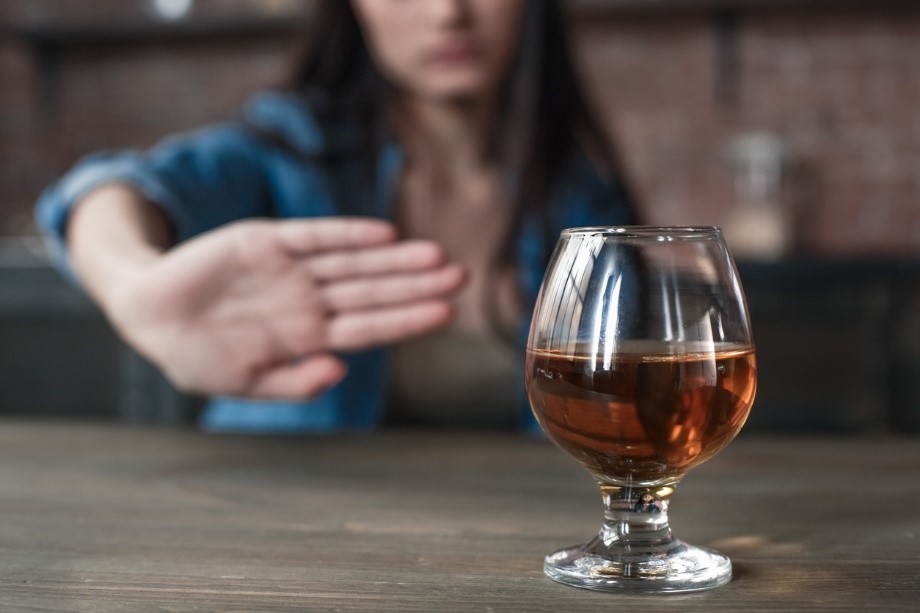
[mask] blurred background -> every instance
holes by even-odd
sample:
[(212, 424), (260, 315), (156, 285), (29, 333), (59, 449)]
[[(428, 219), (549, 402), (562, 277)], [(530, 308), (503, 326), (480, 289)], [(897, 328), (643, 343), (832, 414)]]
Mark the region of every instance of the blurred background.
[[(574, 0), (566, 1), (581, 68), (600, 116), (616, 143), (649, 223), (722, 225), (735, 252), (750, 304), (760, 364), (760, 392), (749, 424), (751, 430), (794, 432), (920, 432), (920, 3), (910, 0)], [(165, 135), (234, 117), (250, 92), (279, 83), (312, 2), (300, 0), (4, 0), (0, 5), (0, 415), (63, 416), (190, 424), (199, 403), (172, 390), (152, 368), (117, 340), (95, 308), (48, 265), (32, 219), (34, 203), (40, 191), (83, 155), (105, 148), (147, 148)]]

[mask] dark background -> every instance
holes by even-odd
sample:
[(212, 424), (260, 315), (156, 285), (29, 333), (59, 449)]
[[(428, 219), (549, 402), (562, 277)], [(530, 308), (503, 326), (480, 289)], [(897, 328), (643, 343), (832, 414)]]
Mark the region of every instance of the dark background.
[[(741, 254), (739, 264), (751, 307), (760, 361), (761, 392), (750, 423), (751, 430), (853, 432), (920, 431), (920, 5), (913, 1), (746, 0), (584, 0), (567, 2), (579, 58), (597, 110), (618, 146), (648, 222), (667, 224), (711, 224), (729, 227), (743, 193), (727, 150), (739, 136), (768, 133), (785, 151), (781, 188), (774, 195), (788, 224), (788, 249), (767, 258)], [(117, 341), (94, 308), (48, 268), (32, 222), (32, 208), (39, 191), (82, 155), (100, 149), (149, 146), (170, 133), (233, 117), (251, 91), (280, 82), (298, 32), (313, 3), (294, 0), (197, 0), (188, 16), (172, 21), (157, 15), (150, 0), (4, 0), (0, 5), (0, 414), (60, 415), (187, 423), (197, 403), (173, 392), (150, 368)]]

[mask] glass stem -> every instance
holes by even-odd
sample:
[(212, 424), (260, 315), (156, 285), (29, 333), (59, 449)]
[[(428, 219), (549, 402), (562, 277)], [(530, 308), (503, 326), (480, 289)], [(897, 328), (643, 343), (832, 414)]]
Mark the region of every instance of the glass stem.
[(674, 491), (674, 486), (641, 487), (601, 484), (600, 488), (605, 509), (604, 514), (604, 523), (597, 538), (608, 548), (636, 551), (648, 548), (666, 548), (674, 542), (668, 520), (668, 510), (669, 500)]
[(705, 548), (695, 547), (673, 537), (668, 521), (668, 505), (675, 484), (651, 487), (621, 486), (602, 483), (600, 487), (605, 507), (604, 523), (598, 535), (589, 542), (559, 550), (545, 557), (544, 571), (551, 578), (564, 584), (594, 589), (646, 592), (685, 592), (711, 588), (727, 583), (732, 577), (731, 562), (726, 556)]

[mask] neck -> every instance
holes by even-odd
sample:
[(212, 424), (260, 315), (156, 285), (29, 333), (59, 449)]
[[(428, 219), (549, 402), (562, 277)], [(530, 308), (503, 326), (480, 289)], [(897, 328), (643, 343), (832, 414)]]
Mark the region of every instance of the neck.
[(491, 167), (489, 144), (495, 106), (482, 102), (465, 101), (435, 102), (420, 100), (410, 100), (399, 106), (396, 116), (396, 128), (406, 148), (409, 158), (416, 169), (435, 178), (451, 181), (487, 170)]

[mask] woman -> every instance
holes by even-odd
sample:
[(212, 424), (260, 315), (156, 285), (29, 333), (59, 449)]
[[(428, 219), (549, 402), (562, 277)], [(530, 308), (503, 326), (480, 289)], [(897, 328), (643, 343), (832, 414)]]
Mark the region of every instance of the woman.
[(655, 498), (652, 494), (645, 492), (640, 495), (634, 506), (634, 512), (639, 513), (658, 513), (662, 510), (660, 501)]
[(634, 222), (633, 212), (603, 138), (589, 117), (571, 68), (556, 4), (540, 0), (355, 0), (320, 3), (291, 87), (255, 96), (241, 121), (168, 140), (146, 154), (101, 155), (87, 159), (42, 196), (37, 215), (60, 262), (69, 267), (127, 342), (161, 368), (180, 389), (215, 396), (201, 419), (212, 430), (305, 430), (399, 422), (503, 425), (532, 423), (521, 399), (517, 360), (497, 341), (502, 334), (519, 340), (555, 236), (565, 226)]

